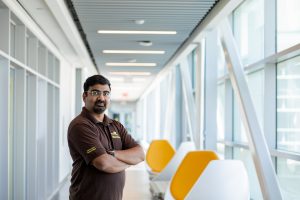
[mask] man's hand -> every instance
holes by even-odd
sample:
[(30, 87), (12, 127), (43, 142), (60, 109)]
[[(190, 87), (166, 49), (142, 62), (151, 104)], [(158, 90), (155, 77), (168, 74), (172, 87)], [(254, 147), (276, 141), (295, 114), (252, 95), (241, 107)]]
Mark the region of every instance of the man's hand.
[(115, 151), (113, 150), (107, 150), (106, 152), (110, 155), (114, 157), (115, 157)]
[(108, 154), (103, 154), (99, 156), (92, 161), (92, 165), (98, 169), (99, 170), (109, 173), (115, 173), (120, 172), (131, 166), (126, 163), (119, 160)]
[(145, 160), (145, 154), (143, 148), (139, 145), (137, 146), (129, 149), (123, 150), (115, 150), (114, 153), (114, 157), (120, 161), (124, 162), (125, 163), (130, 165), (134, 165), (139, 163)]
[(103, 154), (99, 156), (92, 161), (92, 165), (96, 167), (99, 170), (109, 173), (116, 173), (124, 170), (130, 166), (130, 165), (134, 165), (144, 161), (145, 157), (144, 151), (142, 147), (139, 145), (137, 146), (129, 149), (123, 150), (109, 150), (108, 149), (107, 154)]

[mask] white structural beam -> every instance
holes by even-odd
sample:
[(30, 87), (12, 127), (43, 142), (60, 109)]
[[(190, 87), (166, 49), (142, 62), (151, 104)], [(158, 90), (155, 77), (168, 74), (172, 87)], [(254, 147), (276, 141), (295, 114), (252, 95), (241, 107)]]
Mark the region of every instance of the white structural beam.
[(282, 195), (280, 189), (278, 181), (271, 159), (269, 150), (262, 131), (259, 124), (255, 111), (254, 107), (247, 84), (240, 56), (238, 52), (230, 26), (228, 20), (222, 21), (220, 26), (222, 35), (221, 39), (227, 65), (228, 70), (231, 82), (239, 104), (241, 111), (242, 118), (246, 131), (249, 142), (249, 148), (251, 152), (260, 184), (261, 190), (265, 200), (277, 200), (282, 199)]
[(182, 80), (182, 84), (184, 103), (183, 105), (186, 112), (187, 119), (189, 132), (190, 133), (191, 141), (194, 141), (196, 133), (195, 130), (196, 111), (195, 108), (195, 100), (193, 96), (191, 77), (189, 72), (187, 58), (185, 60), (184, 58), (180, 65), (180, 69)]
[(194, 138), (194, 142), (196, 146), (197, 149), (203, 149), (203, 139), (202, 130), (204, 119), (203, 115), (204, 107), (204, 56), (204, 41), (203, 43), (199, 43), (198, 46), (195, 51), (196, 55), (196, 59), (195, 63), (196, 63), (195, 73), (197, 74), (196, 78), (195, 99), (196, 120), (195, 125), (196, 127), (195, 132), (196, 134)]
[[(8, 199), (8, 170), (9, 172), (8, 165), (8, 141), (9, 123), (8, 119), (9, 115), (9, 105), (8, 107), (9, 101), (9, 61), (0, 56), (0, 93), (2, 96), (0, 99), (0, 136), (2, 141), (3, 141), (0, 146), (0, 157), (1, 161), (0, 170), (0, 195), (1, 199)], [(1, 17), (1, 13), (0, 11), (0, 15)]]
[(217, 42), (218, 34), (216, 28), (207, 33), (205, 49), (206, 53), (205, 58), (205, 69), (204, 74), (205, 78), (204, 83), (205, 90), (204, 91), (204, 103), (205, 107), (203, 111), (204, 113), (204, 127), (202, 128), (204, 139), (204, 148), (207, 149), (216, 150), (217, 138), (217, 122), (216, 118), (217, 108), (217, 72), (218, 60), (216, 59), (218, 56), (218, 46)]
[[(270, 149), (275, 149), (276, 147), (276, 131), (276, 111), (277, 113), (276, 104), (276, 62), (272, 62), (265, 64), (264, 71), (264, 113), (269, 113), (264, 116), (264, 131), (268, 145)], [(264, 58), (275, 55), (276, 53), (276, 13), (274, 12), (276, 9), (276, 2), (272, 0), (265, 0), (265, 4), (264, 9), (265, 9), (264, 16), (265, 23), (264, 28)], [(275, 159), (272, 160), (275, 161)]]
[(25, 168), (26, 162), (26, 102), (26, 71), (22, 68), (16, 68), (16, 79), (17, 87), (15, 87), (16, 92), (15, 93), (17, 98), (15, 98), (15, 110), (18, 114), (15, 115), (15, 126), (14, 128), (13, 149), (14, 171), (13, 169), (14, 179), (13, 183), (14, 185), (14, 199), (21, 199), (25, 197), (26, 191), (26, 166)]
[(26, 176), (27, 174), (26, 183), (26, 199), (37, 200), (37, 172), (36, 174), (37, 166), (37, 144), (36, 140), (37, 136), (37, 129), (38, 113), (37, 108), (38, 98), (37, 88), (38, 90), (38, 84), (37, 77), (28, 73), (27, 78), (27, 97), (26, 101), (28, 102), (27, 106), (26, 117), (26, 139), (27, 137), (26, 143), (31, 145), (26, 145)]

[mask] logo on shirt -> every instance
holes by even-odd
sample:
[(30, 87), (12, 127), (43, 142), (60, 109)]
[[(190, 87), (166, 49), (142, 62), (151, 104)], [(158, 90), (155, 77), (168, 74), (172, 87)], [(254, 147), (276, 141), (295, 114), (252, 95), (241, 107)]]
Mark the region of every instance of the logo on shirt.
[(120, 138), (120, 137), (115, 131), (111, 133), (112, 138)]
[(86, 150), (86, 153), (89, 154), (97, 149), (95, 148), (97, 147), (91, 147), (91, 148)]

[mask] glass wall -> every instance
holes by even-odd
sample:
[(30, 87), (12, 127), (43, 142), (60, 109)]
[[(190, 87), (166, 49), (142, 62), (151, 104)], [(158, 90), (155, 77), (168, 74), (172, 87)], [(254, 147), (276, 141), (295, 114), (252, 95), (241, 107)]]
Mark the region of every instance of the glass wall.
[[(257, 120), (269, 151), (269, 156), (280, 183), (280, 188), (283, 193), (283, 199), (291, 200), (298, 199), (300, 195), (297, 189), (300, 179), (300, 155), (300, 66), (299, 46), (300, 40), (300, 0), (279, 0), (275, 1), (255, 0), (245, 0), (226, 16), (231, 20), (233, 36), (233, 46), (238, 46), (237, 59), (242, 65), (250, 97), (254, 107)], [(231, 78), (227, 68), (232, 63), (226, 63), (224, 57), (225, 53), (222, 47), (222, 31), (216, 33), (214, 27), (210, 27), (205, 33), (202, 39), (212, 38), (211, 41), (206, 41), (210, 48), (201, 49), (202, 52), (193, 51), (193, 53), (183, 58), (173, 65), (182, 63), (187, 60), (193, 88), (194, 90), (193, 80), (201, 79), (200, 74), (193, 74), (192, 54), (200, 54), (216, 62), (201, 61), (205, 67), (205, 80), (217, 77), (215, 82), (205, 85), (200, 89), (195, 91), (196, 94), (200, 93), (204, 99), (204, 107), (199, 116), (203, 115), (204, 126), (196, 133), (201, 136), (205, 133), (201, 145), (205, 147), (205, 142), (216, 141), (216, 150), (227, 159), (235, 159), (242, 160), (246, 167), (249, 178), (251, 190), (251, 199), (258, 200), (262, 199), (265, 191), (261, 189), (257, 172), (262, 167), (254, 165), (253, 157), (258, 155), (251, 155), (249, 143), (243, 122), (239, 102), (239, 98), (232, 90)], [(176, 103), (172, 108), (175, 112), (168, 110), (168, 105), (162, 109), (165, 114), (161, 114), (167, 122), (169, 117), (179, 124), (171, 126), (188, 133), (188, 113), (181, 113), (182, 119), (173, 119), (179, 109), (184, 112), (185, 100), (180, 102), (178, 97), (180, 86), (176, 88), (175, 96), (171, 96), (171, 88), (161, 85), (161, 105)], [(209, 123), (213, 124), (216, 120), (216, 124), (214, 133), (207, 132)], [(289, 51), (281, 52), (281, 51), (293, 46)], [(197, 123), (201, 123), (201, 119), (197, 118)], [(151, 101), (151, 96), (146, 99)], [(209, 112), (213, 113), (210, 117)], [(267, 35), (272, 32), (271, 36)], [(269, 59), (270, 55), (273, 59)]]
[(170, 88), (169, 83), (169, 76), (166, 76), (160, 83), (160, 106), (159, 104), (160, 110), (160, 116), (161, 114), (160, 123), (160, 138), (163, 138), (166, 131), (166, 124), (168, 120), (167, 117), (167, 106), (165, 106), (169, 103), (167, 102), (168, 98), (168, 94), (169, 94), (168, 88)]
[(290, 47), (296, 45), (300, 43), (300, 11), (299, 13), (300, 5), (300, 1), (298, 0), (277, 0), (277, 51), (281, 51)]
[(132, 122), (133, 116), (132, 118), (132, 113), (125, 113), (124, 119), (125, 121), (124, 125), (127, 131), (131, 134), (132, 134), (132, 128), (133, 120)]
[(281, 187), (284, 198), (285, 199), (294, 200), (299, 199), (300, 195), (299, 187), (300, 183), (300, 161), (284, 158), (278, 158), (277, 161), (277, 172)]
[(196, 59), (197, 53), (196, 55), (196, 50), (193, 50), (187, 57), (188, 69), (189, 71), (191, 84), (194, 98), (195, 98), (195, 94), (196, 80), (196, 63), (197, 57)]
[(277, 64), (277, 148), (280, 149), (300, 153), (300, 66), (300, 56)]
[(241, 57), (244, 65), (248, 65), (264, 57), (264, 0), (247, 0), (237, 9), (233, 12), (233, 19), (234, 35), (236, 39), (237, 44), (239, 48)]
[[(3, 95), (1, 103), (1, 117), (0, 124), (3, 141), (0, 145), (5, 147), (6, 155), (0, 154), (1, 165), (7, 165), (1, 168), (1, 177), (0, 198), (13, 200), (26, 199), (47, 199), (54, 193), (58, 186), (59, 169), (59, 141), (58, 139), (60, 130), (59, 126), (60, 116), (59, 110), (60, 74), (60, 61), (25, 25), (15, 14), (0, 1), (0, 12), (1, 18), (0, 22), (1, 32), (0, 42), (1, 64), (0, 76), (1, 84), (0, 88)], [(43, 45), (43, 50), (39, 49), (38, 44)], [(2, 108), (7, 108), (8, 112), (6, 113)], [(4, 128), (8, 125), (8, 129)]]
[(218, 133), (217, 136), (218, 141), (223, 141), (225, 138), (225, 85), (226, 84), (222, 83), (218, 85), (217, 94), (217, 130), (218, 130), (217, 133)]
[(242, 148), (234, 148), (234, 153), (233, 158), (235, 159), (242, 160), (245, 165), (246, 169), (247, 169), (249, 181), (250, 189), (251, 199), (256, 200), (263, 200), (263, 197), (261, 192), (260, 187), (257, 176), (253, 161), (250, 153), (249, 150)]
[[(217, 60), (218, 58), (217, 65), (218, 67), (217, 68), (218, 72), (217, 75), (219, 78), (222, 77), (228, 73), (227, 70), (225, 59), (225, 58), (221, 42), (221, 40), (218, 40), (217, 43), (217, 48), (218, 54), (217, 52), (218, 57)], [(219, 30), (218, 33), (218, 38), (220, 38), (221, 34)]]

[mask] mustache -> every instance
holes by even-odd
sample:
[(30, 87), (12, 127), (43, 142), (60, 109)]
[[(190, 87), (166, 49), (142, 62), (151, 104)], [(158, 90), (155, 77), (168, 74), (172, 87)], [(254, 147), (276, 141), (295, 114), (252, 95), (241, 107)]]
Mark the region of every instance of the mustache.
[(99, 100), (94, 103), (96, 104), (101, 104), (101, 103), (105, 104), (105, 101), (104, 101)]

